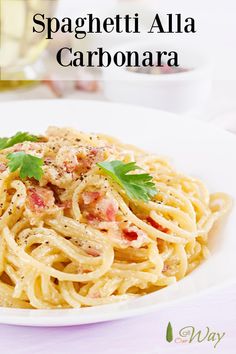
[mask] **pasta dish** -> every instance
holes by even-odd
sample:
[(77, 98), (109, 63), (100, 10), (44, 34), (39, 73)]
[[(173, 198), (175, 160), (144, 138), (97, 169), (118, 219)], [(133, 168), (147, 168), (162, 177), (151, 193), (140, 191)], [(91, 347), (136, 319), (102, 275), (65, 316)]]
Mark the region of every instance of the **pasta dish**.
[(209, 255), (208, 246), (209, 234), (215, 222), (230, 210), (231, 200), (225, 193), (211, 194), (201, 181), (179, 173), (164, 159), (141, 150), (133, 146), (123, 144), (109, 136), (83, 133), (67, 128), (50, 127), (43, 137), (20, 132), (9, 138), (0, 138), (0, 306), (6, 307), (43, 309), (66, 308), (75, 308), (108, 304), (134, 298), (156, 291), (181, 279), (191, 272)]

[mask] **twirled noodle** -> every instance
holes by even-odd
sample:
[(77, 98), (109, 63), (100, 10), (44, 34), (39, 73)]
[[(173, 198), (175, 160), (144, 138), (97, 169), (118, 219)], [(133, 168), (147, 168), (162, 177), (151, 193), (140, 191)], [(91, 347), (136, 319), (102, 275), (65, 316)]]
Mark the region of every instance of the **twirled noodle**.
[[(8, 307), (29, 308), (63, 308), (101, 305), (129, 299), (152, 292), (180, 280), (200, 264), (210, 254), (207, 247), (209, 233), (216, 221), (230, 209), (231, 199), (223, 193), (210, 194), (202, 182), (179, 173), (174, 170), (166, 160), (142, 151), (132, 146), (122, 144), (113, 138), (103, 135), (86, 134), (69, 129), (49, 128), (45, 137), (37, 142), (25, 142), (1, 151), (0, 158), (0, 305)], [(105, 160), (119, 160), (126, 163), (134, 161), (153, 177), (158, 194), (148, 202), (130, 199), (120, 186), (103, 174), (96, 163)], [(39, 183), (32, 179), (20, 180), (18, 172), (10, 173), (7, 163), (7, 155), (15, 151), (25, 151), (44, 160), (43, 177)]]

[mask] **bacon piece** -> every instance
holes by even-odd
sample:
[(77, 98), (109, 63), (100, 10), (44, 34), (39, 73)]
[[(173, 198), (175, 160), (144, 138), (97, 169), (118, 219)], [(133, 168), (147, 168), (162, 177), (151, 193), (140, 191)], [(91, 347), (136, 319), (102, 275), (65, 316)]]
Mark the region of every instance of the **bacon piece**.
[(116, 206), (117, 205), (115, 205), (111, 203), (110, 203), (107, 208), (106, 212), (106, 216), (108, 221), (115, 221), (115, 217), (118, 210)]
[(71, 173), (76, 171), (78, 167), (79, 164), (78, 163), (76, 155), (74, 155), (71, 151), (71, 154), (68, 154), (67, 158), (68, 159), (64, 161), (64, 166), (67, 173)]
[(44, 212), (45, 210), (53, 207), (55, 201), (54, 196), (52, 191), (46, 188), (40, 187), (29, 187), (27, 191), (28, 201), (29, 207), (33, 212), (37, 213)]
[(64, 209), (71, 209), (72, 207), (72, 200), (68, 200), (64, 201), (58, 205), (60, 207)]
[(91, 151), (90, 149), (86, 155), (82, 150), (81, 152), (77, 154), (77, 159), (79, 164), (82, 168), (82, 171), (88, 171), (94, 164), (104, 160), (104, 149), (98, 148), (92, 148)]
[(170, 233), (170, 230), (169, 229), (164, 227), (158, 223), (150, 217), (147, 217), (147, 223), (148, 221), (151, 225), (152, 226), (160, 231), (164, 233)]
[(75, 172), (79, 174), (85, 173), (90, 170), (93, 165), (98, 162), (104, 160), (104, 149), (99, 148), (83, 147), (79, 147), (78, 150), (74, 148), (72, 149), (66, 146), (60, 149), (58, 153), (58, 156), (56, 160), (57, 165), (63, 168), (67, 173), (71, 173)]
[(84, 192), (82, 195), (82, 200), (83, 202), (82, 209), (85, 214), (86, 217), (89, 222), (93, 222), (106, 221), (111, 222), (116, 220), (116, 216), (119, 208), (117, 201), (114, 198), (110, 197), (104, 197), (104, 193), (97, 191), (91, 191), (93, 192), (87, 191), (89, 192)]
[(86, 213), (86, 217), (89, 223), (92, 223), (101, 221), (101, 220), (97, 218), (94, 214), (90, 213)]
[(4, 163), (0, 163), (0, 173), (4, 172), (7, 168), (7, 167)]
[(67, 173), (71, 173), (75, 171), (76, 171), (77, 167), (78, 167), (78, 163), (76, 162), (77, 163), (73, 163), (71, 160), (70, 162), (66, 161), (64, 163), (65, 169)]
[(124, 229), (123, 231), (123, 235), (126, 240), (130, 241), (134, 241), (138, 239), (138, 233), (135, 231), (127, 229)]
[(102, 195), (101, 192), (96, 191), (92, 192), (87, 191), (89, 192), (84, 192), (82, 196), (83, 201), (85, 205), (88, 205), (92, 203), (97, 201)]
[(79, 166), (77, 158), (77, 150), (68, 146), (64, 146), (59, 149), (59, 150), (55, 160), (56, 165), (63, 168), (67, 173), (71, 173), (75, 171)]
[(134, 241), (138, 240), (142, 243), (146, 238), (147, 237), (146, 233), (139, 229), (139, 228), (135, 226), (131, 226), (129, 227), (124, 229), (123, 232), (123, 236), (126, 240), (131, 242)]
[(98, 216), (99, 217), (101, 221), (115, 221), (118, 210), (119, 209), (118, 204), (115, 199), (111, 198), (101, 198), (96, 204), (96, 209)]

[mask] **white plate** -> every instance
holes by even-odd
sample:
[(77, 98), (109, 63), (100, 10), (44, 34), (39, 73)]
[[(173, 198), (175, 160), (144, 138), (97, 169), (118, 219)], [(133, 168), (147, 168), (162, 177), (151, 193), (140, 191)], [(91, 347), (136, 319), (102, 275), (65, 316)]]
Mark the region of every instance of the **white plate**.
[[(161, 155), (170, 156), (175, 165), (184, 172), (204, 180), (212, 191), (223, 191), (230, 194), (236, 200), (236, 140), (235, 136), (208, 124), (149, 109), (122, 105), (116, 105), (91, 101), (32, 101), (0, 103), (1, 127), (1, 136), (10, 135), (19, 130), (34, 132), (43, 132), (48, 125), (67, 126), (72, 126), (84, 131), (101, 132), (111, 134), (127, 142), (132, 143)], [(34, 326), (60, 326), (92, 323), (123, 318), (154, 311), (187, 298), (196, 296), (205, 291), (215, 291), (227, 283), (235, 281), (236, 259), (235, 251), (236, 247), (236, 209), (234, 208), (229, 217), (212, 241), (212, 257), (199, 267), (191, 274), (179, 282), (169, 287), (141, 298), (126, 302), (98, 307), (66, 310), (25, 310), (0, 308), (0, 323)]]

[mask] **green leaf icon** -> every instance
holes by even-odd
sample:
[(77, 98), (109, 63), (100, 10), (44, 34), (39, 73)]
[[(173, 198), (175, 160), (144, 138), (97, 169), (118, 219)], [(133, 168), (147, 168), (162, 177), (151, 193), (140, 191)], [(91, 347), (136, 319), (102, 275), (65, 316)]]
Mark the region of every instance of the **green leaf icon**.
[(169, 322), (167, 327), (166, 334), (166, 339), (168, 343), (169, 341), (169, 343), (173, 341), (173, 331), (171, 323)]

